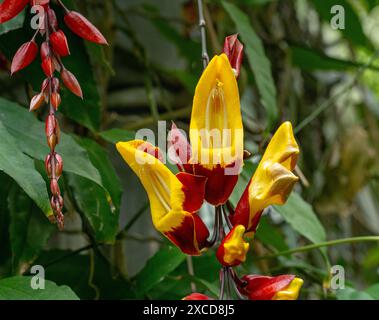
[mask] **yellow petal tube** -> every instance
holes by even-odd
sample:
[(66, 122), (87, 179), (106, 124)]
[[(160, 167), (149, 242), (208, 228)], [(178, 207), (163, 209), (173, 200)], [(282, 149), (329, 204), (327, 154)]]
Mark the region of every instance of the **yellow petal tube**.
[(271, 205), (278, 204), (276, 205), (284, 204), (298, 179), (292, 172), (295, 168), (299, 152), (299, 148), (294, 137), (291, 122), (286, 122), (281, 125), (272, 138), (252, 178), (240, 200), (236, 208), (235, 213), (231, 218), (234, 224), (241, 224), (245, 225), (248, 231), (255, 231), (262, 210)]
[[(147, 193), (150, 203), (152, 219), (155, 228), (166, 236), (186, 253), (191, 254), (199, 254), (199, 241), (205, 241), (208, 235), (207, 230), (199, 218), (195, 213), (200, 207), (204, 196), (205, 182), (205, 178), (182, 173), (177, 176), (172, 173), (154, 154), (157, 149), (147, 142), (139, 140), (125, 142), (119, 142), (116, 146), (123, 158), (139, 178)], [(189, 185), (185, 185), (186, 181)], [(193, 186), (190, 184), (194, 182)]]
[(273, 300), (297, 300), (299, 295), (299, 293), (304, 281), (300, 278), (295, 277), (287, 287), (277, 292), (272, 299)]
[(243, 158), (243, 129), (240, 105), (238, 86), (227, 56), (223, 54), (213, 58), (205, 70), (200, 79), (196, 88), (193, 104), (190, 127), (190, 139), (192, 147), (193, 156), (191, 161), (194, 163), (200, 163), (206, 167), (211, 169), (218, 164), (224, 165), (229, 164), (238, 156)]
[[(196, 174), (202, 175), (208, 178), (206, 193), (206, 200), (215, 206), (225, 203), (237, 182), (236, 178), (240, 172), (243, 162), (243, 128), (238, 87), (232, 68), (226, 55), (222, 54), (213, 58), (203, 73), (196, 88), (193, 104), (190, 127), (190, 140), (192, 148), (192, 156), (189, 163), (194, 164), (194, 170)], [(220, 184), (224, 186), (223, 190), (219, 188)]]

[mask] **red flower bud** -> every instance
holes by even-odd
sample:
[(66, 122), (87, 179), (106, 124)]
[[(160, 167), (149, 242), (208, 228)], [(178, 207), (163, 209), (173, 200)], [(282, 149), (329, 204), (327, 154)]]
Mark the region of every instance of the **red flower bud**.
[(47, 77), (43, 82), (41, 86), (41, 93), (46, 91), (48, 88), (49, 84), (49, 80)]
[(59, 56), (64, 57), (69, 55), (70, 51), (68, 46), (67, 39), (63, 31), (59, 30), (51, 34), (50, 39), (53, 49)]
[(1, 24), (9, 20), (10, 20), (19, 14), (25, 7), (29, 2), (29, 0), (4, 0), (0, 5), (0, 24)]
[(41, 65), (42, 68), (44, 72), (47, 77), (52, 77), (54, 73), (55, 69), (55, 67), (53, 61), (51, 57), (46, 57), (43, 61)]
[(52, 92), (59, 92), (60, 90), (60, 82), (58, 78), (54, 77), (55, 78), (52, 78), (51, 82), (52, 88)]
[(213, 299), (203, 294), (199, 293), (193, 293), (183, 298), (182, 300), (213, 300)]
[(50, 178), (52, 174), (52, 166), (51, 161), (52, 157), (50, 153), (46, 156), (45, 161), (45, 169), (48, 176)]
[(61, 73), (61, 77), (64, 84), (72, 93), (83, 99), (83, 95), (82, 90), (78, 81), (74, 75), (69, 71), (67, 69), (63, 69)]
[(42, 93), (38, 93), (40, 94), (35, 95), (32, 99), (30, 103), (30, 108), (29, 110), (30, 112), (39, 109), (45, 100), (44, 98), (44, 94)]
[(60, 130), (58, 122), (53, 114), (51, 114), (46, 118), (45, 127), (45, 133), (47, 138), (47, 142), (51, 150), (54, 150), (56, 145), (59, 143), (60, 135)]
[(37, 5), (44, 6), (48, 4), (49, 4), (50, 0), (32, 0), (31, 2), (33, 6)]
[(50, 48), (48, 42), (47, 43), (46, 41), (41, 44), (40, 52), (41, 58), (42, 61), (46, 59), (49, 55), (50, 57)]
[(59, 110), (58, 109), (61, 103), (61, 97), (59, 93), (55, 92), (54, 91), (51, 95), (51, 103), (55, 110)]
[(18, 50), (15, 55), (12, 62), (11, 69), (11, 74), (13, 75), (14, 73), (19, 71), (23, 69), (32, 63), (36, 57), (38, 52), (38, 46), (33, 40), (23, 44)]
[(58, 180), (61, 175), (62, 175), (63, 169), (63, 160), (61, 156), (60, 155), (56, 153), (55, 156), (55, 175)]
[(224, 47), (223, 51), (227, 56), (231, 65), (235, 72), (236, 77), (238, 77), (240, 73), (240, 70), (243, 58), (243, 48), (244, 48), (242, 44), (238, 39), (238, 34), (234, 34), (225, 38)]
[(83, 16), (79, 13), (74, 11), (70, 11), (65, 15), (64, 20), (66, 24), (71, 30), (74, 33), (80, 37), (95, 43), (108, 45), (108, 42), (98, 29), (89, 21)]
[(48, 8), (47, 12), (50, 25), (53, 30), (57, 30), (58, 28), (58, 21), (56, 16), (55, 11), (50, 8)]
[(58, 182), (56, 179), (51, 179), (50, 184), (50, 189), (53, 195), (56, 196), (60, 195), (60, 190)]

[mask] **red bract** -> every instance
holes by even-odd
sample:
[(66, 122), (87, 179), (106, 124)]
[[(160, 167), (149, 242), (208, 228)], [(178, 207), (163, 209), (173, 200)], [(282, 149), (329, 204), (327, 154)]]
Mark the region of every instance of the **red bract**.
[(95, 43), (100, 44), (108, 45), (108, 42), (98, 29), (89, 21), (83, 16), (79, 13), (74, 11), (69, 11), (64, 18), (66, 25), (70, 28), (72, 32), (76, 34), (80, 37), (87, 40)]
[(20, 13), (25, 7), (29, 2), (29, 0), (4, 0), (0, 5), (0, 24), (12, 19)]
[(36, 57), (38, 53), (38, 46), (33, 40), (23, 44), (18, 50), (15, 55), (12, 62), (11, 69), (11, 73), (12, 75), (17, 72), (23, 69), (32, 63), (33, 61)]
[(59, 93), (55, 92), (54, 91), (51, 95), (51, 103), (53, 106), (56, 111), (59, 107), (61, 103), (61, 97)]
[(238, 34), (234, 34), (225, 38), (224, 46), (224, 50), (223, 51), (227, 56), (232, 67), (235, 71), (236, 75), (237, 78), (240, 74), (240, 70), (243, 58), (243, 48), (244, 48), (242, 44), (238, 39)]
[(58, 28), (58, 21), (56, 16), (55, 11), (50, 8), (49, 7), (47, 11), (48, 17), (48, 19), (49, 23), (53, 30), (57, 30)]
[(54, 64), (52, 58), (48, 56), (48, 57), (45, 58), (42, 63), (41, 66), (44, 72), (47, 77), (52, 77), (54, 73), (55, 69)]
[(64, 57), (70, 55), (70, 51), (68, 46), (67, 39), (63, 31), (62, 30), (58, 30), (50, 35), (50, 41), (52, 45), (53, 49), (59, 56)]
[(42, 61), (50, 55), (50, 50), (48, 42), (47, 43), (46, 41), (41, 44), (40, 52), (41, 58)]
[(70, 91), (79, 97), (83, 99), (83, 95), (82, 90), (78, 81), (74, 75), (69, 71), (67, 69), (63, 69), (61, 73), (61, 77), (64, 84)]

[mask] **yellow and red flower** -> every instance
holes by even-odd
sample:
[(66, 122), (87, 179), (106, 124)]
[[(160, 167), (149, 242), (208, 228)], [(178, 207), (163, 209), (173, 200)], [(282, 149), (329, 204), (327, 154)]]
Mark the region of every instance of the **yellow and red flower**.
[(116, 145), (118, 150), (124, 159), (139, 178), (147, 193), (150, 203), (152, 219), (155, 228), (163, 234), (186, 254), (195, 255), (199, 255), (201, 250), (206, 246), (207, 240), (209, 233), (208, 229), (197, 214), (203, 202), (205, 189), (206, 178), (182, 172), (175, 175), (162, 163), (159, 149), (144, 141), (140, 140), (134, 140), (129, 142), (120, 142)]
[(284, 204), (298, 179), (292, 172), (296, 165), (299, 152), (299, 148), (294, 137), (291, 122), (286, 122), (281, 125), (272, 138), (254, 174), (235, 209), (234, 214), (230, 214), (230, 219), (233, 225), (241, 224), (246, 227), (246, 232), (255, 232), (264, 209), (271, 205), (277, 205)]
[(193, 166), (194, 173), (208, 178), (206, 185), (205, 198), (211, 205), (218, 206), (224, 204), (228, 199), (236, 184), (243, 162), (243, 130), (238, 87), (234, 73), (229, 61), (224, 53), (219, 56), (215, 56), (204, 71), (196, 87), (190, 125), (190, 139), (192, 150), (190, 162)]
[(257, 275), (247, 275), (241, 279), (246, 283), (245, 287), (241, 289), (241, 293), (245, 295), (251, 300), (295, 300), (299, 297), (299, 292), (303, 284), (303, 280), (293, 275), (282, 275), (274, 277)]
[(227, 235), (223, 240), (218, 249), (216, 255), (220, 263), (225, 266), (229, 267), (236, 266), (240, 264), (246, 260), (246, 255), (248, 251), (249, 247), (249, 243), (245, 242), (243, 238), (245, 231), (245, 227), (241, 225), (236, 225)]

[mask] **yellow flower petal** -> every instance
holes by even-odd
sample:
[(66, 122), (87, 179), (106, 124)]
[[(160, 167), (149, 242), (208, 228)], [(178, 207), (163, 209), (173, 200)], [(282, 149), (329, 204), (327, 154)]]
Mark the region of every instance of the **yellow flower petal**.
[(297, 300), (299, 295), (300, 290), (303, 284), (303, 280), (300, 278), (295, 277), (291, 282), (286, 288), (276, 293), (272, 300)]

